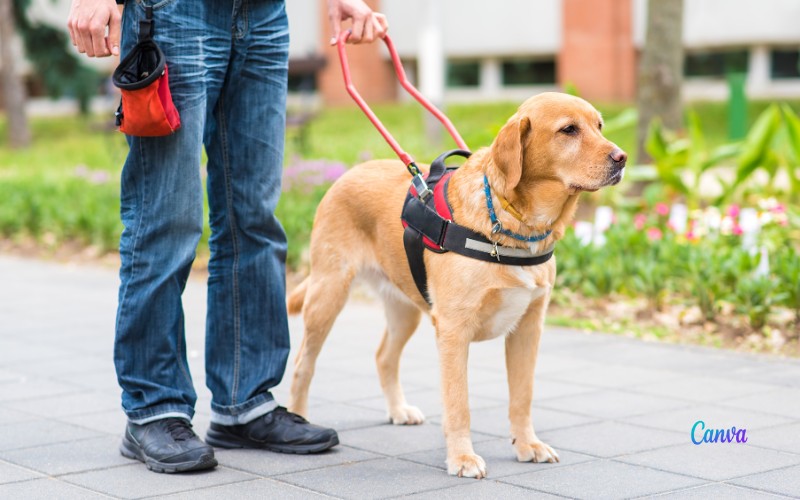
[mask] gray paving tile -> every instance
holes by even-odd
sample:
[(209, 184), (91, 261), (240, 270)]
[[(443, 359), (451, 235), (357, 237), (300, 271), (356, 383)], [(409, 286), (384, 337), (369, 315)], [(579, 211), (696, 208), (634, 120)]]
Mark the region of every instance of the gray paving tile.
[[(510, 436), (510, 424), (508, 418), (508, 407), (505, 405), (497, 407), (470, 411), (472, 431), (500, 437)], [(560, 411), (534, 407), (532, 411), (532, 422), (537, 433), (592, 423), (599, 422), (599, 419), (564, 412)], [(431, 422), (441, 423), (441, 416), (431, 418)]]
[(58, 359), (29, 361), (23, 364), (15, 364), (13, 369), (30, 376), (42, 377), (55, 376), (60, 377), (67, 374), (94, 371), (105, 371), (113, 376), (114, 370), (112, 353), (110, 350), (107, 356), (83, 354), (79, 354), (65, 358)]
[(636, 392), (704, 403), (736, 398), (753, 394), (768, 394), (779, 389), (779, 386), (744, 382), (735, 380), (712, 377), (688, 377), (634, 386), (632, 390)]
[(282, 454), (261, 450), (227, 450), (219, 449), (215, 450), (215, 455), (221, 465), (234, 469), (265, 477), (272, 477), (278, 475), (358, 462), (382, 457), (382, 455), (346, 446), (340, 445), (325, 453), (309, 455), (294, 455)]
[(4, 425), (3, 431), (0, 435), (0, 451), (4, 451), (72, 441), (101, 436), (97, 432), (71, 425), (47, 420), (36, 420), (27, 422)]
[[(509, 439), (494, 439), (496, 440), (482, 441), (474, 444), (475, 452), (484, 459), (487, 465), (488, 478), (495, 479), (512, 475), (526, 473), (538, 470), (561, 467), (598, 459), (589, 455), (563, 450), (558, 450), (560, 462), (556, 463), (543, 463), (519, 462)], [(442, 448), (438, 450), (428, 450), (400, 456), (399, 458), (439, 468), (446, 473), (446, 449)]]
[(0, 459), (54, 476), (71, 473), (87, 471), (125, 465), (129, 465), (131, 461), (121, 456), (119, 449), (120, 437), (107, 437), (95, 438), (11, 451), (0, 452)]
[(54, 499), (67, 500), (107, 499), (107, 496), (76, 486), (68, 484), (55, 478), (44, 478), (35, 480), (4, 484), (0, 485), (0, 499), (50, 500)]
[(714, 481), (721, 481), (758, 472), (763, 472), (800, 463), (800, 456), (738, 443), (716, 443), (696, 445), (689, 442), (680, 445), (619, 457), (618, 460), (625, 462)]
[[(105, 370), (69, 373), (59, 377), (62, 382), (70, 384), (83, 390), (97, 392), (108, 393), (114, 395), (119, 399), (121, 392), (114, 371)], [(203, 381), (202, 377), (194, 380)], [(108, 357), (113, 357), (109, 351)]]
[(611, 388), (624, 388), (668, 380), (678, 379), (687, 375), (664, 370), (639, 368), (634, 366), (611, 365), (607, 366), (600, 365), (596, 367), (565, 371), (561, 371), (550, 374), (543, 374), (542, 377), (549, 379), (598, 387)]
[(218, 500), (222, 498), (234, 498), (238, 500), (252, 499), (257, 500), (273, 498), (284, 500), (302, 500), (310, 498), (330, 498), (329, 496), (274, 480), (268, 479), (256, 479), (219, 486), (215, 486), (159, 497), (164, 499), (177, 500)]
[(783, 424), (792, 421), (787, 417), (729, 407), (718, 404), (695, 404), (684, 408), (674, 410), (654, 412), (638, 416), (620, 419), (623, 421), (657, 429), (674, 431), (688, 434), (696, 421), (701, 420), (712, 424), (717, 428), (729, 428), (733, 426), (755, 431)]
[(0, 407), (0, 425), (5, 425), (20, 422), (24, 422), (34, 420), (38, 417), (29, 414), (18, 411), (11, 410), (4, 407)]
[(337, 497), (362, 499), (367, 498), (383, 498), (399, 496), (458, 485), (474, 480), (450, 476), (439, 470), (411, 462), (390, 458), (385, 458), (323, 469), (280, 476), (279, 480)]
[(342, 403), (318, 403), (309, 407), (309, 415), (315, 424), (334, 428), (339, 431), (381, 425), (385, 424), (389, 422), (389, 418), (385, 410), (381, 411)]
[(501, 481), (550, 493), (580, 499), (604, 499), (629, 498), (638, 496), (651, 495), (702, 483), (702, 480), (606, 460), (601, 460), (579, 464), (567, 467), (562, 467), (503, 478)]
[(42, 477), (42, 475), (36, 472), (26, 469), (14, 464), (6, 462), (0, 459), (0, 485), (10, 483), (34, 479)]
[(769, 492), (785, 495), (796, 498), (800, 495), (800, 466), (791, 467), (767, 472), (744, 477), (729, 482), (735, 485), (753, 488)]
[(585, 415), (596, 418), (616, 418), (629, 417), (659, 411), (666, 411), (688, 406), (687, 402), (662, 397), (611, 390), (605, 390), (596, 392), (554, 399), (543, 400), (538, 403), (539, 407), (571, 412)]
[(723, 405), (732, 407), (769, 413), (795, 418), (800, 414), (800, 390), (793, 388), (786, 388), (776, 391), (760, 394), (756, 394), (728, 400)]
[[(418, 451), (442, 448), (445, 444), (443, 432), (441, 426), (433, 423), (424, 423), (420, 425), (410, 425), (406, 426), (387, 424), (369, 428), (343, 431), (339, 433), (340, 440), (342, 444), (384, 455), (395, 456), (411, 453)], [(473, 442), (483, 441), (494, 437), (478, 433), (472, 433)]]
[[(408, 404), (416, 406), (422, 411), (426, 418), (432, 418), (442, 414), (441, 391), (427, 389), (421, 390), (405, 390), (406, 399)], [(484, 408), (490, 408), (499, 406), (504, 404), (501, 400), (492, 398), (486, 398), (470, 393), (469, 398), (469, 406), (472, 411)], [(353, 401), (348, 403), (357, 406), (386, 412), (386, 405), (384, 396)]]
[(427, 499), (432, 500), (445, 499), (462, 500), (467, 498), (482, 499), (523, 499), (528, 500), (532, 498), (547, 500), (554, 499), (562, 499), (563, 497), (544, 493), (488, 479), (484, 479), (480, 481), (474, 481), (464, 485), (456, 486), (445, 489), (437, 490), (405, 496), (402, 498), (419, 499)]
[[(549, 399), (588, 393), (598, 391), (598, 388), (589, 386), (553, 380), (537, 376), (535, 381), (534, 390), (534, 403), (545, 399)], [(482, 397), (497, 399), (504, 402), (508, 402), (508, 388), (507, 383), (504, 379), (502, 382), (492, 382), (470, 383), (469, 390), (470, 394)]]
[[(17, 368), (13, 370), (5, 369), (0, 369), (0, 384), (8, 382), (17, 382), (27, 377), (25, 374)], [(0, 342), (0, 349), (10, 348), (2, 342)]]
[(684, 434), (644, 428), (623, 423), (606, 421), (599, 423), (546, 432), (537, 432), (538, 436), (544, 441), (557, 450), (565, 449), (602, 457), (613, 457), (682, 443), (688, 441), (688, 433)]
[(739, 487), (723, 483), (714, 483), (656, 496), (659, 500), (748, 500), (752, 499), (759, 500), (775, 500), (788, 497), (780, 496), (751, 489)]
[(0, 392), (0, 403), (11, 402), (9, 401), (32, 399), (65, 394), (73, 394), (81, 391), (81, 389), (73, 385), (63, 383), (41, 378), (26, 377), (13, 382), (4, 383)]
[(8, 408), (41, 416), (59, 417), (91, 413), (116, 409), (120, 407), (119, 397), (108, 393), (82, 392), (71, 394), (9, 402), (4, 405)]
[(97, 432), (117, 436), (122, 436), (122, 435), (127, 418), (121, 409), (94, 413), (59, 417), (57, 421), (63, 422)]
[(785, 425), (763, 430), (759, 430), (751, 434), (752, 438), (749, 438), (749, 443), (756, 446), (780, 450), (796, 454), (800, 454), (800, 423), (795, 423), (790, 425)]
[(138, 462), (130, 465), (103, 470), (63, 476), (64, 481), (104, 494), (122, 498), (139, 498), (149, 496), (159, 496), (243, 481), (249, 481), (256, 478), (256, 476), (222, 467), (218, 467), (209, 471), (180, 474), (158, 474), (150, 471), (142, 464)]

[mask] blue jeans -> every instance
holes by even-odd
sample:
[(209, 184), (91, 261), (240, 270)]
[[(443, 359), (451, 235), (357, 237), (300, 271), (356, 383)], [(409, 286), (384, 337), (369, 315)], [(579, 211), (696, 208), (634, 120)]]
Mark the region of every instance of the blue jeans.
[(206, 382), (212, 393), (212, 421), (226, 425), (246, 423), (277, 406), (269, 390), (281, 382), (290, 348), (285, 300), (286, 236), (274, 213), (279, 196), (283, 154), (289, 37), (284, 2), (279, 0), (128, 0), (123, 15), (123, 55), (135, 45), (145, 5), (153, 5), (155, 39), (166, 56), (173, 99), (181, 117), (182, 127), (171, 136), (151, 138), (128, 137), (130, 149), (121, 178), (121, 216), (124, 227), (120, 244), (121, 264), (114, 361), (122, 393), (122, 405), (130, 421), (138, 424), (170, 416), (192, 419), (196, 397), (186, 359), (184, 318), (181, 298), (203, 228), (203, 197), (200, 165), (203, 145), (208, 155), (207, 178), (211, 231), (206, 334)]

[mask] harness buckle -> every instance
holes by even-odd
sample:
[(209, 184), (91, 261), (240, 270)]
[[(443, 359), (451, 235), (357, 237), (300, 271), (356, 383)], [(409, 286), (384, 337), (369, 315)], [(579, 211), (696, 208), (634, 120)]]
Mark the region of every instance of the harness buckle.
[(417, 193), (418, 198), (424, 202), (433, 194), (431, 190), (424, 179), (421, 173), (417, 173), (412, 179), (412, 183)]

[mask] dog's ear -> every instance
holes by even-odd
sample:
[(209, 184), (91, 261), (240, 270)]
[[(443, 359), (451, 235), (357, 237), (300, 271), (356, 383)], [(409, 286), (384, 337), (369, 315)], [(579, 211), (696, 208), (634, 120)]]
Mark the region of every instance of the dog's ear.
[(496, 168), (502, 173), (505, 183), (505, 191), (510, 192), (515, 188), (521, 179), (526, 143), (531, 130), (531, 124), (528, 117), (519, 118), (516, 114), (500, 131), (492, 146), (491, 157)]

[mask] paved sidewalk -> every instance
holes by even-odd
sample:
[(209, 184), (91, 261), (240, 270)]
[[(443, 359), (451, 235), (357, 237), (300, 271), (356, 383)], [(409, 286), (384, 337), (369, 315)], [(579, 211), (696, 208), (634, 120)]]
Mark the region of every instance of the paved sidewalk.
[[(445, 473), (437, 359), (432, 329), (426, 321), (408, 345), (402, 373), (409, 403), (421, 406), (429, 421), (418, 427), (389, 426), (372, 362), (384, 321), (376, 304), (353, 300), (338, 321), (321, 356), (311, 393), (311, 420), (338, 428), (342, 445), (320, 456), (296, 456), (250, 451), (217, 451), (220, 465), (214, 472), (185, 475), (158, 475), (119, 455), (117, 448), (124, 421), (111, 360), (117, 281), (116, 270), (45, 263), (0, 256), (0, 499), (53, 498), (63, 499), (164, 497), (175, 498), (376, 498), (406, 496), (421, 498), (625, 498), (665, 494), (667, 498), (772, 498), (800, 496), (800, 362), (713, 350), (648, 343), (605, 335), (589, 335), (563, 328), (547, 328), (540, 353), (533, 417), (539, 436), (561, 453), (561, 464), (517, 463), (508, 436), (502, 340), (473, 345), (470, 362), (472, 425), (476, 450), (487, 460), (489, 477), (481, 481), (450, 477)], [(190, 364), (200, 396), (195, 426), (202, 436), (207, 428), (210, 397), (203, 384), (204, 282), (190, 279), (185, 296)], [(690, 429), (698, 419), (713, 429), (746, 428), (747, 443), (691, 444)], [(301, 320), (292, 318), (292, 343), (300, 344)], [(286, 382), (274, 391), (281, 402), (288, 400)]]

